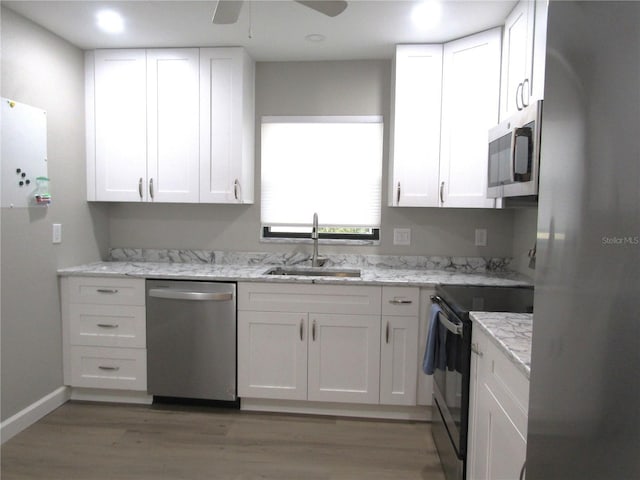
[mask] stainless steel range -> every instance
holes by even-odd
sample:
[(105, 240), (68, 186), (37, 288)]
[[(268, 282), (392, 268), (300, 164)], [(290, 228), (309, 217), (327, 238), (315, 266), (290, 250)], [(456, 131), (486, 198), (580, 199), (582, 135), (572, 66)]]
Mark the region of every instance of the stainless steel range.
[(433, 436), (447, 480), (464, 480), (466, 475), (467, 437), (468, 427), (470, 367), (472, 322), (469, 317), (470, 311), (529, 313), (533, 311), (533, 287), (505, 287), (458, 285), (436, 286), (436, 295), (432, 296), (432, 306), (424, 369), (426, 374), (433, 374)]

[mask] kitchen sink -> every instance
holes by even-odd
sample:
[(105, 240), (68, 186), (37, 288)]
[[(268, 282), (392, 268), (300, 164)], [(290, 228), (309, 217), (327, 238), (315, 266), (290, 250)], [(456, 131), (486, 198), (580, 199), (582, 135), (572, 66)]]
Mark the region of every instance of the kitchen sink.
[(283, 267), (279, 266), (277, 267), (273, 267), (264, 272), (266, 275), (295, 276), (301, 276), (346, 277), (350, 277), (359, 278), (361, 275), (361, 271), (354, 269), (319, 268), (315, 267)]

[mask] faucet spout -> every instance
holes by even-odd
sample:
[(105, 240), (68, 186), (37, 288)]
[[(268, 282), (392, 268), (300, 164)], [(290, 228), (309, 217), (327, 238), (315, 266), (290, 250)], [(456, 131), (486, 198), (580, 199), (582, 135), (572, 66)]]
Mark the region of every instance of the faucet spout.
[(311, 237), (313, 242), (312, 267), (316, 267), (320, 266), (318, 251), (318, 241), (319, 237), (318, 228), (318, 214), (314, 212), (313, 219), (313, 223)]

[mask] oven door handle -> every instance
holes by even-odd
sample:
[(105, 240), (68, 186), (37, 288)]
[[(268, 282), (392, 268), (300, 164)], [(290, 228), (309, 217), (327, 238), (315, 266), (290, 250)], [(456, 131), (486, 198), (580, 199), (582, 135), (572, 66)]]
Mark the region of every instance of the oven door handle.
[(441, 311), (438, 313), (438, 318), (441, 324), (449, 331), (455, 335), (462, 336), (463, 328), (462, 324), (456, 324), (450, 321), (446, 315)]

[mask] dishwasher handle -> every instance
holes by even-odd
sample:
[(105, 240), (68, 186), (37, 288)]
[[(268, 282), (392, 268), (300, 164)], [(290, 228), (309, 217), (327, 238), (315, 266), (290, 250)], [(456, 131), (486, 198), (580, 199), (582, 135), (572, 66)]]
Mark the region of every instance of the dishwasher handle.
[(148, 295), (151, 297), (167, 299), (173, 299), (195, 301), (224, 301), (233, 300), (234, 296), (233, 292), (226, 292), (222, 293), (218, 292), (206, 292), (188, 291), (157, 288), (148, 290)]

